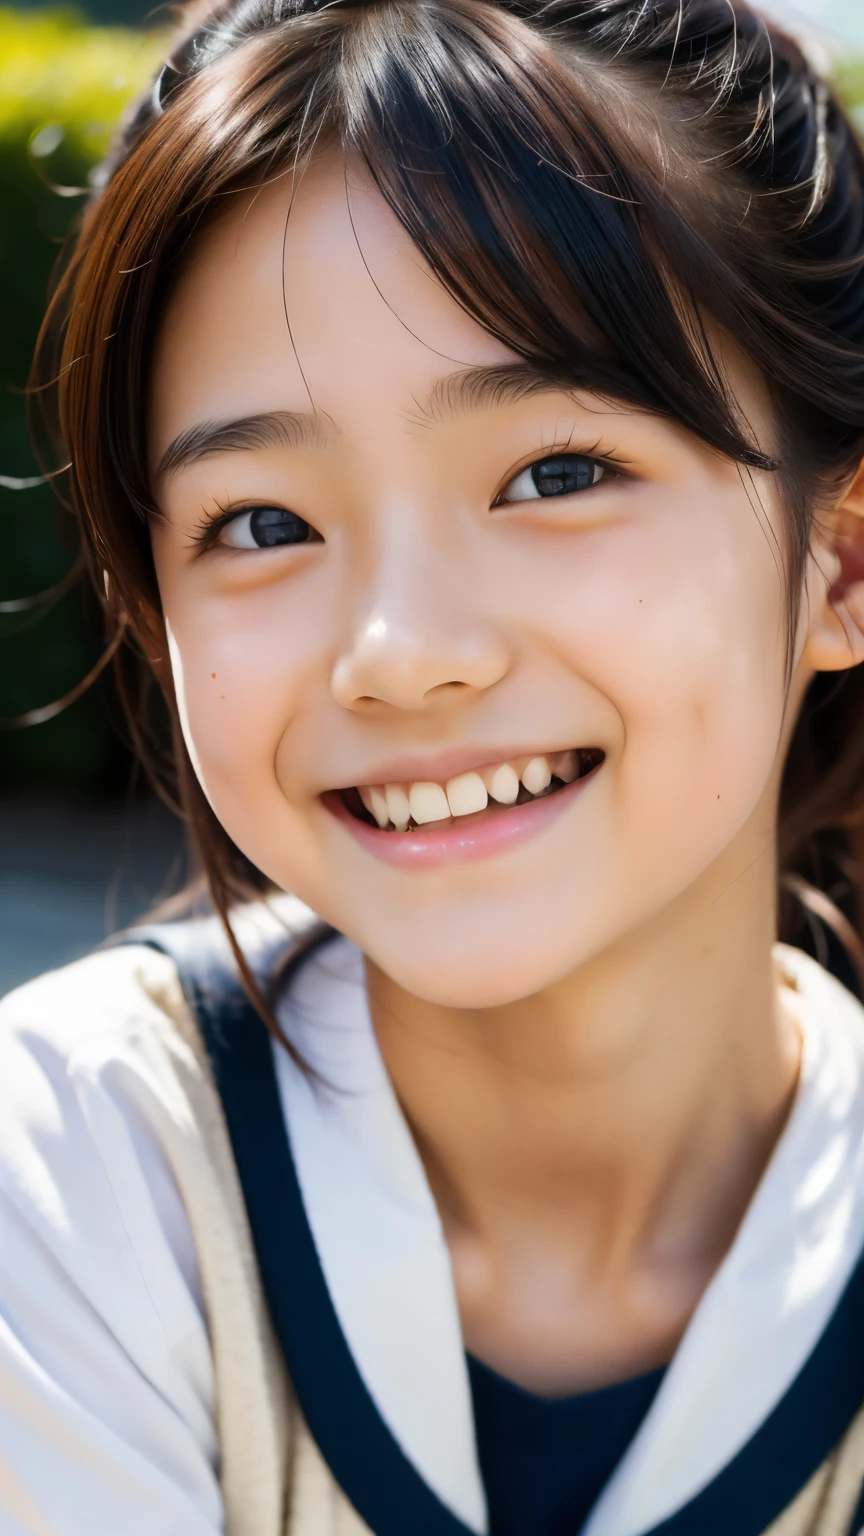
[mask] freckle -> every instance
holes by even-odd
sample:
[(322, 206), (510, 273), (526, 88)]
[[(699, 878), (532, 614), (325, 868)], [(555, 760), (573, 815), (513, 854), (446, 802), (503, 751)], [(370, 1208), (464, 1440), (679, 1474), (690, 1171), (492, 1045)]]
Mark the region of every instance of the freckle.
[(224, 700), (226, 696), (225, 695), (221, 695), (220, 697), (223, 701)]
[(211, 677), (214, 681), (216, 678), (216, 673), (214, 672), (212, 674), (211, 672)]

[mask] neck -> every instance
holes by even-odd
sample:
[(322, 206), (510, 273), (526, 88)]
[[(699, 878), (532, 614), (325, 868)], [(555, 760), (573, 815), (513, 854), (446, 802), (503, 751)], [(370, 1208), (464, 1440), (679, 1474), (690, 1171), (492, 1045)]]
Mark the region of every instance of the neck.
[(789, 1112), (801, 1048), (795, 1025), (781, 1005), (771, 952), (774, 930), (773, 871), (762, 861), (742, 877), (733, 900), (718, 903), (716, 878), (680, 898), (675, 907), (539, 994), (484, 1011), (438, 1006), (406, 993), (369, 963), (370, 1004), (381, 1051), (423, 1158), (453, 1253), (460, 1242), (499, 1259), (515, 1248), (565, 1252), (569, 1271), (613, 1286), (633, 1271), (670, 1263), (691, 1270), (700, 1293), (731, 1241)]

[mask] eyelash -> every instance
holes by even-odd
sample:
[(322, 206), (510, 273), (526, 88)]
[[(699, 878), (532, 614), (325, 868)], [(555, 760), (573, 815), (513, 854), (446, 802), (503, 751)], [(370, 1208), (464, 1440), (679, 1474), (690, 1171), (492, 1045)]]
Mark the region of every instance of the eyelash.
[[(623, 479), (626, 473), (614, 456), (576, 450), (569, 446), (548, 449), (541, 457), (533, 459), (510, 477), (493, 503), (493, 507), (519, 505), (530, 500), (558, 500), (570, 495), (582, 495), (608, 479)], [(552, 478), (560, 480), (562, 463), (569, 460), (590, 467), (595, 474), (599, 470), (602, 474), (588, 484), (576, 487), (570, 490), (560, 489), (543, 498), (534, 473), (545, 465), (556, 465), (559, 473)], [(506, 493), (521, 480), (528, 477), (532, 477), (537, 494), (509, 501), (505, 499)]]
[[(607, 479), (623, 478), (624, 472), (612, 455), (599, 456), (595, 453), (578, 452), (570, 448), (560, 448), (546, 451), (541, 457), (532, 460), (510, 477), (493, 502), (493, 507), (521, 505), (530, 500), (548, 500), (561, 499), (568, 495), (582, 495)], [(560, 463), (565, 460), (577, 461), (603, 472), (602, 476), (590, 484), (571, 491), (560, 491), (543, 498), (538, 488), (536, 497), (529, 496), (511, 501), (504, 500), (507, 490), (517, 484), (519, 480), (546, 465)], [(219, 535), (231, 524), (244, 515), (268, 509), (268, 503), (256, 503), (246, 506), (221, 508), (218, 516), (202, 518), (193, 535), (193, 542), (201, 554), (219, 543)], [(305, 524), (316, 537), (296, 541), (297, 546), (321, 541), (311, 524)], [(288, 512), (289, 509), (273, 504), (273, 510)], [(258, 547), (293, 547), (287, 543), (280, 545)], [(298, 522), (307, 522), (298, 516)]]
[[(200, 520), (192, 534), (192, 542), (199, 554), (206, 553), (209, 549), (219, 545), (219, 536), (229, 526), (244, 516), (259, 511), (273, 510), (295, 516), (299, 522), (307, 522), (298, 515), (290, 513), (290, 509), (281, 507), (276, 503), (257, 502), (241, 506), (222, 508), (216, 516), (205, 516)], [(296, 541), (297, 546), (317, 542), (323, 542), (312, 525), (307, 523), (306, 525), (315, 537)], [(291, 547), (287, 543), (281, 547)], [(263, 549), (269, 546), (258, 546)]]

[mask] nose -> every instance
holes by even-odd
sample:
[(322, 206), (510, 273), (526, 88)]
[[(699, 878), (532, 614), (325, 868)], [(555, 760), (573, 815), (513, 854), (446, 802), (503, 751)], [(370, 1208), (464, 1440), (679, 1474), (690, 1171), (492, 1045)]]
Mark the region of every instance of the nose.
[(373, 712), (385, 706), (405, 711), (420, 711), (491, 688), (505, 676), (510, 666), (510, 650), (500, 629), (483, 613), (479, 602), (462, 601), (447, 570), (435, 572), (432, 562), (406, 564), (400, 561), (381, 574), (371, 597), (368, 593), (332, 670), (331, 692), (339, 704), (354, 711)]

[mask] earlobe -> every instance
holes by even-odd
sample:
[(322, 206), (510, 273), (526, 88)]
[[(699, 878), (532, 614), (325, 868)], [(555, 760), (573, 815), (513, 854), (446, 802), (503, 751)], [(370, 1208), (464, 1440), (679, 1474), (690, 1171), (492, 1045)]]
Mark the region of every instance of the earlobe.
[(814, 671), (844, 670), (864, 662), (864, 464), (835, 511), (830, 536), (811, 557), (815, 567), (816, 582), (811, 584), (812, 615), (804, 659)]

